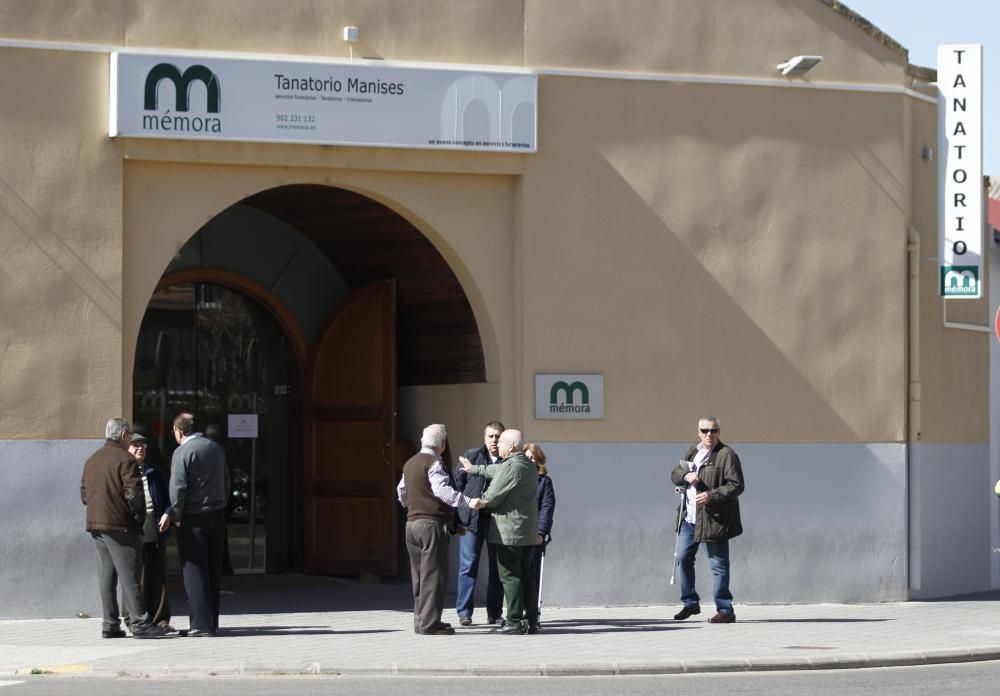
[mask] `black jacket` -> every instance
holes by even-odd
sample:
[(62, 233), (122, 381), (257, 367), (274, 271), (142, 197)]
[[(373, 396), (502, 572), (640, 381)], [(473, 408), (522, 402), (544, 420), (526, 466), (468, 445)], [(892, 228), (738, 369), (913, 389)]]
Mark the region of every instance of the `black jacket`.
[(546, 544), (549, 541), (552, 527), (556, 500), (551, 479), (548, 475), (538, 475), (537, 494), (539, 512), (538, 523), (538, 534), (543, 537)]
[[(454, 476), (457, 489), (470, 498), (480, 498), (488, 487), (489, 483), (485, 477), (467, 473), (459, 466)], [(475, 510), (462, 506), (457, 509), (459, 525), (466, 528), (471, 532), (476, 532), (481, 522), (484, 526), (484, 530), (488, 529), (490, 516), (489, 509)], [(487, 447), (484, 445), (478, 448), (472, 448), (465, 453), (465, 458), (470, 460), (473, 465), (481, 465), (486, 466), (492, 463)]]

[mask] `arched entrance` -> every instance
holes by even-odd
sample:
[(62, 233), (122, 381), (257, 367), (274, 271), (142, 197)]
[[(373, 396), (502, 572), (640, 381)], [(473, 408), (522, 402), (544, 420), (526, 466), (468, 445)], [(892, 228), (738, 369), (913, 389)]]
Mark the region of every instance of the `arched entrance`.
[[(236, 406), (245, 414), (260, 406), (284, 403), (283, 409), (258, 413), (262, 435), (256, 446), (264, 449), (263, 432), (268, 431), (268, 449), (259, 470), (250, 461), (260, 493), (242, 528), (234, 513), (230, 515), (231, 533), (250, 547), (246, 560), (233, 545), (240, 562), (272, 572), (293, 571), (351, 575), (362, 572), (394, 576), (398, 569), (397, 509), (393, 492), (398, 475), (396, 391), (401, 386), (485, 383), (483, 352), (476, 321), (462, 287), (441, 254), (410, 222), (385, 206), (358, 193), (323, 186), (297, 185), (274, 188), (248, 197), (213, 218), (184, 245), (168, 267), (144, 316), (136, 351), (134, 379), (134, 419), (146, 419), (160, 431), (177, 410), (191, 407), (205, 422), (228, 419)], [(223, 326), (213, 302), (241, 309), (243, 334)], [(166, 318), (192, 327), (183, 341), (179, 331), (165, 354), (162, 339)], [(231, 354), (216, 358), (227, 370), (207, 370), (204, 355), (227, 353), (221, 344), (235, 339)], [(231, 463), (243, 465), (253, 441), (232, 445)], [(166, 309), (187, 296), (188, 310)], [(164, 441), (164, 456), (172, 450), (172, 443)], [(234, 383), (219, 384), (220, 373)]]

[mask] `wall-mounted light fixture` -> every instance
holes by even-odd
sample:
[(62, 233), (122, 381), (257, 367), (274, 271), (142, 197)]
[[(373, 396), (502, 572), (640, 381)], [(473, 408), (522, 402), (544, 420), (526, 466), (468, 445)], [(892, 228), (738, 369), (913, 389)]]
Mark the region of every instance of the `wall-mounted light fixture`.
[(924, 161), (933, 161), (935, 154), (934, 149), (928, 146), (924, 146), (921, 152), (921, 156)]
[(356, 43), (359, 39), (359, 27), (355, 26), (345, 26), (343, 29), (343, 41), (350, 43)]
[(782, 76), (800, 76), (805, 74), (823, 60), (823, 56), (809, 55), (802, 55), (793, 57), (775, 67), (780, 71)]

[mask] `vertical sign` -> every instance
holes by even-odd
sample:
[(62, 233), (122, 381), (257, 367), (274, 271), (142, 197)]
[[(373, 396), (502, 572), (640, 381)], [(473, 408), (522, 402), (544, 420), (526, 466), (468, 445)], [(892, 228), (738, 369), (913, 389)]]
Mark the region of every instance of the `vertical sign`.
[(981, 286), (983, 275), (982, 252), (983, 227), (982, 222), (982, 46), (975, 44), (962, 45), (943, 45), (938, 47), (939, 187), (941, 198), (939, 208), (939, 292), (943, 298), (979, 298), (982, 294)]

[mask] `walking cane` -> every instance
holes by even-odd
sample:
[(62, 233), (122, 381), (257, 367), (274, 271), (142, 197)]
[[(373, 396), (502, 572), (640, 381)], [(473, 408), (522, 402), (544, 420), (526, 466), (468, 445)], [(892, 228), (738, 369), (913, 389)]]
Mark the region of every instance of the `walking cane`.
[[(679, 542), (680, 529), (683, 509), (683, 504), (678, 504), (678, 514), (675, 527), (676, 529), (674, 555), (674, 560), (672, 570), (672, 574), (670, 578), (669, 584), (674, 586), (676, 571), (679, 561), (678, 554), (677, 554)], [(684, 491), (679, 487), (675, 487), (675, 493), (683, 495)]]
[(545, 549), (543, 545), (542, 555), (540, 560), (539, 571), (538, 596), (538, 615), (540, 617), (543, 603), (542, 598), (542, 591), (544, 576)]

